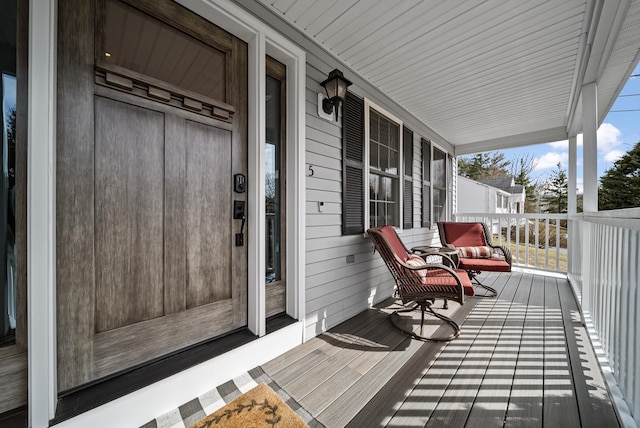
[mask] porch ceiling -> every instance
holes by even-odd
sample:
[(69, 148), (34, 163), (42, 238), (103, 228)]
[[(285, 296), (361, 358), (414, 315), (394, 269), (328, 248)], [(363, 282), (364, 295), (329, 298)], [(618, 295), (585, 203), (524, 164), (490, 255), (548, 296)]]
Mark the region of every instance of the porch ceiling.
[(525, 2), (493, 0), (441, 1), (431, 0), (257, 0), (344, 62), (348, 68), (345, 74), (356, 73), (377, 87), (454, 146), (458, 154), (557, 140), (578, 132), (581, 125), (580, 88), (583, 83), (597, 81), (599, 112), (602, 120), (638, 61), (640, 49), (640, 0), (616, 0), (604, 2), (593, 0), (534, 0)]

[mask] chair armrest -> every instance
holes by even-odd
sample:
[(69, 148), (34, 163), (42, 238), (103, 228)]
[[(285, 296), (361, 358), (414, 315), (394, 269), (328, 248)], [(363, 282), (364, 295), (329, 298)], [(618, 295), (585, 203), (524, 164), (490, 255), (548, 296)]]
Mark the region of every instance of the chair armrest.
[(465, 295), (464, 288), (462, 281), (458, 275), (451, 267), (436, 263), (430, 264), (423, 266), (415, 266), (407, 265), (403, 264), (406, 268), (414, 271), (427, 270), (426, 274), (428, 278), (428, 271), (430, 270), (445, 271), (454, 278), (457, 284), (456, 291), (459, 304), (463, 304)]
[(506, 262), (510, 265), (512, 265), (512, 255), (508, 247), (502, 246), (493, 245), (490, 247), (495, 250), (499, 250), (504, 256)]

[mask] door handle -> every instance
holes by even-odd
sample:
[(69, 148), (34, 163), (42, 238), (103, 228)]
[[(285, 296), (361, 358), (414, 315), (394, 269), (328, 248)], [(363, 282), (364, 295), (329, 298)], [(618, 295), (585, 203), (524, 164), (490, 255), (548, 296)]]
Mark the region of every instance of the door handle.
[(234, 201), (233, 218), (236, 219), (241, 219), (242, 221), (241, 226), (240, 233), (236, 233), (235, 238), (235, 246), (244, 246), (244, 232), (243, 232), (246, 220), (245, 207), (245, 201), (236, 200)]

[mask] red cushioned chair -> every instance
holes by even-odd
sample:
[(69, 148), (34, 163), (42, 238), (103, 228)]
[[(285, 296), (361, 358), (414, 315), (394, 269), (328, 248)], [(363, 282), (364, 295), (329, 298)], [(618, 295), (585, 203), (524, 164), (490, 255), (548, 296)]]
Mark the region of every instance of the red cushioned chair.
[[(475, 289), (465, 270), (453, 269), (443, 264), (430, 264), (419, 256), (411, 254), (400, 240), (395, 231), (390, 225), (379, 228), (370, 228), (367, 232), (374, 245), (374, 251), (378, 251), (396, 282), (396, 290), (404, 305), (410, 302), (416, 302), (412, 307), (393, 312), (390, 318), (395, 327), (417, 339), (441, 341), (448, 341), (457, 338), (460, 333), (460, 327), (451, 319), (434, 311), (432, 305), (435, 300), (440, 298), (445, 299), (445, 307), (448, 300), (452, 300), (464, 305), (464, 297), (475, 295)], [(429, 311), (433, 315), (450, 325), (455, 330), (452, 335), (445, 337), (424, 337), (423, 332), (425, 311)], [(416, 334), (413, 330), (403, 326), (398, 312), (412, 311), (421, 308), (421, 319), (420, 334)]]
[(493, 245), (491, 232), (486, 224), (481, 222), (437, 222), (441, 244), (445, 247), (457, 249), (459, 259), (458, 268), (466, 270), (470, 277), (478, 285), (488, 290), (486, 297), (492, 297), (497, 295), (496, 290), (483, 284), (478, 280), (477, 275), (484, 271), (501, 272), (510, 272), (512, 263), (511, 253), (507, 247)]

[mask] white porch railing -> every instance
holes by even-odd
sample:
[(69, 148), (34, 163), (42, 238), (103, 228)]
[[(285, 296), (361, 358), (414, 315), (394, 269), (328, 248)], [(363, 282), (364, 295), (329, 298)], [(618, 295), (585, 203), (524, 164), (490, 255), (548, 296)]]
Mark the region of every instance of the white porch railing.
[(513, 265), (559, 272), (567, 272), (568, 260), (567, 244), (568, 240), (567, 225), (568, 216), (564, 214), (510, 214), (488, 213), (458, 213), (454, 216), (456, 221), (480, 221), (486, 223), (490, 228), (493, 234), (494, 244), (510, 247), (513, 257)]
[(568, 275), (578, 299), (595, 345), (599, 343), (619, 389), (619, 393), (624, 399), (635, 422), (636, 426), (640, 426), (640, 310), (640, 293), (638, 289), (640, 281), (640, 210), (635, 209), (580, 215), (569, 219), (570, 239), (570, 259)]
[(623, 398), (628, 408), (618, 405), (624, 426), (640, 426), (640, 208), (587, 214), (574, 216), (543, 214), (517, 214), (459, 213), (455, 215), (455, 221), (482, 221), (491, 226), (495, 243), (509, 246), (513, 254), (514, 265), (567, 273), (590, 332), (592, 343), (603, 355), (601, 362), (606, 365), (615, 381), (609, 383), (614, 396)]

